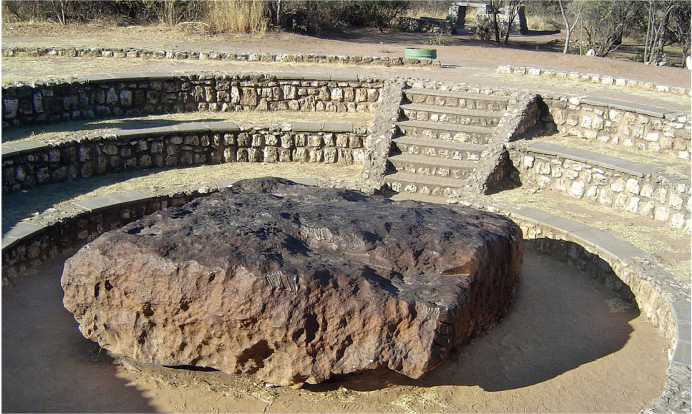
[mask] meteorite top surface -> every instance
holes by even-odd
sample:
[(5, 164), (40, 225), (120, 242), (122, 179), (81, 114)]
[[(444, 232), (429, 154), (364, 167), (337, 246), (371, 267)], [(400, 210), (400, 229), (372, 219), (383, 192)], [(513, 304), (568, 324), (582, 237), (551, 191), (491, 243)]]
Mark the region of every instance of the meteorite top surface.
[(349, 274), (367, 279), (372, 285), (404, 300), (425, 301), (431, 305), (445, 307), (458, 302), (458, 291), (453, 286), (473, 272), (478, 265), (475, 249), (485, 247), (483, 235), (500, 232), (497, 218), (473, 209), (457, 209), (417, 202), (392, 202), (384, 198), (367, 196), (354, 191), (329, 189), (307, 186), (276, 178), (240, 181), (228, 190), (190, 203), (183, 207), (162, 211), (109, 234), (111, 241), (122, 240), (176, 263), (197, 262), (207, 268), (224, 268), (240, 266), (276, 287), (298, 291), (310, 278), (323, 284), (336, 283), (334, 274)]

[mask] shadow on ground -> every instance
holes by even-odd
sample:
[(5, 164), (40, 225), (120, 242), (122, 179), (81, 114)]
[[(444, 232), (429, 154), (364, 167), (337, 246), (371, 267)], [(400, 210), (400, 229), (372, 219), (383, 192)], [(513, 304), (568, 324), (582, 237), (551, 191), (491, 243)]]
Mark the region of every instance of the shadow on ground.
[(182, 123), (197, 122), (208, 122), (225, 121), (221, 118), (204, 118), (202, 112), (199, 120), (186, 120), (182, 121), (162, 119), (149, 119), (127, 118), (116, 119), (112, 118), (101, 118), (93, 120), (79, 120), (49, 125), (14, 128), (7, 129), (2, 131), (2, 142), (7, 143), (31, 137), (31, 135), (56, 133), (56, 137), (64, 137), (71, 132), (78, 133), (87, 134), (91, 131), (100, 131), (106, 129), (135, 129), (174, 126)]
[(380, 43), (385, 50), (379, 53), (396, 52), (392, 47), (407, 45), (433, 48), (443, 46), (473, 46), (489, 48), (496, 48), (530, 50), (538, 50), (550, 52), (561, 52), (565, 41), (554, 38), (560, 31), (531, 31), (526, 35), (511, 34), (507, 45), (497, 44), (494, 40), (486, 41), (475, 38), (471, 33), (464, 31), (457, 35), (443, 35), (439, 38), (437, 34), (427, 33), (418, 33), (387, 30), (383, 32), (373, 28), (350, 28), (337, 32), (326, 32), (314, 36), (321, 39), (335, 40), (353, 43), (374, 44)]
[(483, 390), (491, 392), (522, 388), (549, 380), (578, 367), (618, 351), (626, 344), (633, 330), (629, 322), (638, 316), (638, 312), (624, 305), (616, 294), (574, 267), (552, 259), (534, 250), (530, 241), (525, 256), (521, 282), (513, 304), (509, 312), (492, 331), (463, 348), (439, 367), (415, 381), (387, 370), (341, 377), (326, 383), (305, 387), (316, 392), (342, 388), (367, 391), (394, 385), (402, 385), (432, 387), (441, 385), (480, 386)]
[(143, 177), (154, 174), (164, 170), (159, 168), (154, 169), (127, 171), (118, 173), (91, 177), (87, 180), (77, 180), (64, 183), (36, 187), (25, 192), (17, 192), (2, 195), (2, 231), (3, 235), (12, 229), (16, 223), (37, 213), (41, 213), (60, 203), (109, 185), (123, 182), (136, 177)]
[[(516, 389), (547, 381), (566, 372), (620, 350), (628, 342), (632, 329), (629, 322), (639, 314), (623, 306), (612, 306), (620, 301), (614, 293), (576, 269), (538, 253), (529, 241), (526, 251), (522, 280), (510, 311), (491, 332), (455, 354), (442, 365), (418, 380), (412, 380), (388, 371), (350, 375), (312, 386), (305, 386), (306, 390), (317, 392), (346, 388), (361, 391), (381, 389), (396, 385), (429, 387), (442, 385), (477, 386), (488, 392)], [(62, 306), (62, 293), (59, 282), (64, 258), (45, 264), (29, 275), (24, 275), (10, 288), (3, 288), (3, 312), (2, 399), (4, 411), (91, 412), (150, 412), (155, 409), (141, 393), (116, 376), (116, 369), (111, 359), (98, 352), (99, 348), (81, 336), (73, 318)]]
[(73, 317), (62, 305), (62, 290), (59, 283), (62, 270), (62, 259), (41, 265), (30, 274), (21, 276), (12, 287), (2, 287), (2, 412), (156, 412), (138, 390), (116, 376), (116, 368), (111, 359), (95, 344), (83, 338)]

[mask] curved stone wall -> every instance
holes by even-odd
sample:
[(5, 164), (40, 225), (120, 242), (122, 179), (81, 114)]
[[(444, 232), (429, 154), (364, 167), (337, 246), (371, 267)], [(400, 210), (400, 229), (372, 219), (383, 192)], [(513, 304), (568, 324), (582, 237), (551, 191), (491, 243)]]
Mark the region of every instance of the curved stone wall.
[(605, 144), (621, 146), (647, 152), (662, 153), (676, 158), (690, 159), (692, 125), (689, 114), (651, 106), (634, 104), (615, 100), (595, 97), (572, 97), (552, 95), (543, 93), (542, 98), (548, 110), (544, 117), (545, 121), (552, 122), (561, 133), (592, 141), (597, 145)]
[(345, 74), (306, 74), (292, 73), (243, 75), (224, 73), (192, 73), (182, 74), (160, 73), (118, 73), (99, 75), (86, 75), (82, 79), (9, 84), (2, 87), (2, 128), (35, 125), (81, 119), (202, 111), (245, 111), (252, 110), (269, 111), (284, 110), (330, 112), (373, 112), (380, 100), (380, 90), (383, 86), (382, 80)]
[(365, 65), (392, 66), (424, 66), (439, 65), (439, 61), (425, 58), (407, 58), (383, 56), (337, 55), (316, 54), (312, 53), (306, 54), (293, 53), (285, 54), (233, 52), (207, 52), (172, 50), (151, 50), (135, 48), (84, 48), (62, 47), (45, 48), (41, 47), (2, 47), (2, 57), (13, 57), (24, 56), (29, 57), (52, 56), (77, 57), (104, 57), (127, 58), (164, 59), (218, 60), (244, 62), (259, 62), (336, 64)]
[(175, 168), (175, 167), (234, 162), (295, 162), (355, 164), (362, 164), (364, 157), (363, 142), (367, 135), (367, 129), (355, 128), (349, 123), (323, 123), (301, 122), (260, 127), (244, 126), (223, 122), (179, 124), (175, 126), (130, 130), (118, 130), (110, 134), (77, 140), (69, 140), (55, 144), (35, 142), (2, 145), (2, 188), (4, 193), (26, 190), (37, 186), (123, 171), (160, 167)]
[(669, 174), (659, 168), (614, 157), (548, 143), (514, 142), (510, 147), (510, 158), (519, 174), (519, 180), (523, 185), (560, 192), (571, 197), (588, 201), (617, 210), (624, 210), (660, 222), (667, 223), (671, 228), (682, 229), (689, 234), (692, 229), (690, 215), (692, 208), (690, 179)]
[(532, 76), (540, 76), (550, 78), (566, 79), (592, 83), (608, 86), (625, 86), (644, 90), (675, 94), (676, 95), (691, 95), (690, 89), (681, 87), (674, 87), (666, 85), (649, 82), (590, 73), (570, 72), (530, 67), (506, 65), (502, 65), (497, 67), (497, 72), (503, 74), (527, 75)]

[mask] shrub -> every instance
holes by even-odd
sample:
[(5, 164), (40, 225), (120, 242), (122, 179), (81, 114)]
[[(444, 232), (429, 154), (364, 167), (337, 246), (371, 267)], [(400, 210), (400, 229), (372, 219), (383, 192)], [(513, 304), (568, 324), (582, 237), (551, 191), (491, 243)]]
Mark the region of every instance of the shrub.
[(244, 1), (230, 1), (217, 0), (208, 2), (208, 9), (204, 19), (214, 32), (227, 32), (238, 33), (261, 34), (266, 33), (269, 23), (267, 16), (266, 3), (260, 0)]

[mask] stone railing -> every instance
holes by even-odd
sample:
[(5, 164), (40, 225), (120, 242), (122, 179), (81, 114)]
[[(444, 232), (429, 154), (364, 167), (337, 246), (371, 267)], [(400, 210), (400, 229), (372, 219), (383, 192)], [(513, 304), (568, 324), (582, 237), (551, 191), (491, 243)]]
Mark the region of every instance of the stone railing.
[(364, 157), (363, 142), (367, 135), (367, 129), (355, 128), (350, 123), (330, 123), (300, 122), (267, 126), (244, 126), (223, 122), (198, 122), (164, 127), (129, 130), (116, 130), (108, 134), (54, 143), (36, 142), (7, 143), (2, 146), (2, 177), (3, 193), (25, 190), (41, 185), (67, 181), (123, 171), (159, 167), (174, 167), (235, 162), (302, 162), (319, 163), (362, 164)]
[(630, 212), (660, 222), (667, 223), (670, 227), (690, 232), (692, 226), (690, 214), (692, 208), (690, 178), (674, 176), (655, 167), (618, 158), (548, 143), (517, 142), (510, 145), (510, 157), (519, 174), (521, 185), (560, 192), (572, 197), (615, 209)]
[(539, 76), (549, 78), (567, 79), (577, 81), (593, 83), (601, 85), (622, 87), (623, 86), (650, 91), (669, 93), (677, 95), (689, 96), (692, 92), (689, 88), (671, 86), (650, 82), (590, 73), (571, 72), (540, 68), (506, 65), (502, 65), (497, 67), (497, 73), (518, 75)]
[[(533, 240), (537, 248), (559, 260), (569, 263), (586, 272), (626, 298), (634, 298), (640, 309), (665, 337), (670, 345), (668, 374), (663, 394), (651, 404), (651, 412), (683, 412), (688, 409), (690, 386), (690, 307), (689, 286), (679, 286), (671, 275), (646, 253), (629, 244), (584, 224), (556, 217), (537, 209), (520, 207), (492, 201), (486, 197), (469, 196), (454, 202), (507, 215), (521, 226), (525, 239)], [(3, 284), (9, 284), (12, 279), (32, 265), (62, 253), (70, 253), (109, 230), (117, 228), (146, 215), (167, 207), (179, 206), (195, 198), (216, 192), (232, 184), (234, 180), (184, 186), (171, 189), (154, 189), (109, 195), (65, 204), (19, 223), (2, 236), (2, 262)], [(308, 180), (307, 184), (323, 184), (317, 180)]]
[(100, 75), (88, 75), (80, 79), (69, 81), (50, 81), (3, 85), (2, 92), (3, 128), (34, 125), (80, 119), (201, 111), (243, 111), (250, 110), (271, 111), (280, 110), (338, 112), (373, 112), (380, 101), (379, 97), (384, 81), (347, 74), (308, 74), (290, 73), (241, 75), (225, 73), (194, 73), (182, 74), (160, 73), (119, 73)]
[(189, 60), (217, 60), (238, 62), (275, 63), (304, 63), (327, 64), (371, 65), (386, 66), (422, 66), (439, 65), (439, 61), (425, 58), (408, 58), (385, 56), (333, 55), (308, 53), (304, 54), (296, 53), (264, 53), (242, 52), (196, 51), (168, 50), (150, 50), (135, 48), (85, 48), (63, 47), (2, 47), (2, 57), (34, 57), (49, 56), (72, 57), (102, 57)]
[(471, 194), (486, 194), (497, 189), (505, 181), (511, 179), (511, 162), (506, 147), (509, 143), (518, 139), (529, 130), (537, 125), (539, 117), (538, 95), (527, 93), (521, 93), (516, 98), (516, 104), (511, 105), (501, 118), (480, 158), (479, 163), (467, 180), (467, 184), (464, 189)]
[(549, 113), (546, 120), (554, 123), (561, 133), (575, 136), (602, 144), (617, 145), (638, 150), (667, 154), (675, 158), (690, 159), (692, 125), (690, 121), (690, 115), (665, 109), (602, 98), (554, 96), (543, 94), (542, 98), (548, 109)]
[(361, 175), (363, 179), (372, 182), (382, 182), (387, 169), (387, 158), (391, 150), (392, 140), (397, 131), (396, 123), (400, 116), (400, 107), (403, 97), (403, 92), (404, 82), (401, 80), (396, 80), (391, 82), (387, 82), (382, 92), (382, 97), (383, 101), (376, 112), (370, 129), (370, 133), (365, 142), (366, 154)]

